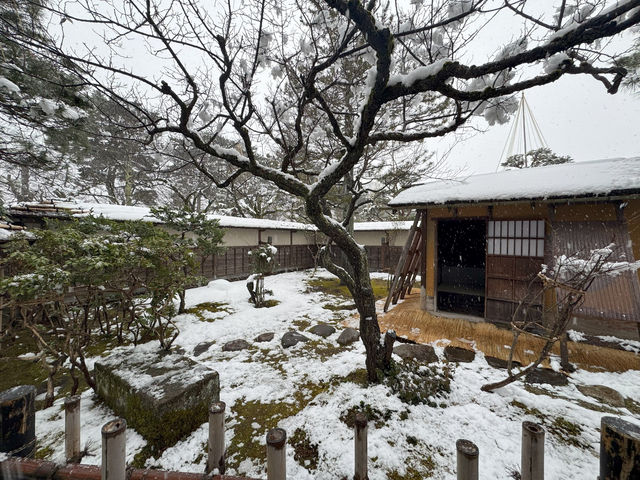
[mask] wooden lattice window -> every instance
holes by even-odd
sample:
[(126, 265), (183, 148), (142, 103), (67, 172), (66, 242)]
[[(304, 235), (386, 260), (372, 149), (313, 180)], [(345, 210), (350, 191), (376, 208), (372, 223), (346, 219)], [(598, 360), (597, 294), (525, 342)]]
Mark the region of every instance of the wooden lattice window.
[(544, 247), (545, 225), (544, 220), (490, 220), (488, 223), (487, 242), (487, 255), (515, 256), (524, 257), (544, 257)]

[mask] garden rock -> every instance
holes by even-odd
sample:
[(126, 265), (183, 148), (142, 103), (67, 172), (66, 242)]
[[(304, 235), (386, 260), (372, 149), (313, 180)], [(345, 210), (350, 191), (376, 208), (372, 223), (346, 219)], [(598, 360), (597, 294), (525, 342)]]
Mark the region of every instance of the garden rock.
[(283, 335), (281, 340), (281, 344), (284, 348), (288, 348), (294, 346), (300, 342), (306, 342), (310, 340), (309, 338), (298, 332), (294, 331), (289, 331)]
[[(497, 357), (489, 356), (485, 356), (485, 359), (490, 366), (494, 368), (506, 369), (508, 365), (508, 361)], [(521, 363), (514, 360), (512, 363), (512, 368), (517, 368), (521, 367)]]
[(594, 398), (599, 401), (615, 407), (624, 407), (625, 405), (624, 397), (615, 389), (602, 385), (578, 385), (577, 387), (580, 392), (587, 396)]
[(336, 329), (329, 325), (321, 323), (310, 328), (309, 331), (311, 333), (325, 338), (335, 333)]
[(223, 347), (222, 346), (222, 351), (237, 351), (244, 350), (250, 347), (250, 345), (246, 340), (242, 339), (238, 339), (225, 343)]
[(337, 341), (339, 344), (344, 346), (349, 345), (357, 341), (360, 337), (358, 329), (351, 328), (349, 327), (342, 331), (342, 332), (338, 338)]
[(542, 368), (537, 368), (527, 373), (525, 380), (527, 383), (542, 384), (548, 384), (554, 386), (564, 386), (568, 384), (568, 380), (567, 376), (561, 373), (554, 371), (550, 369)]
[(219, 377), (217, 372), (203, 366), (184, 356), (164, 351), (143, 352), (131, 351), (112, 355), (96, 362), (94, 370), (97, 393), (114, 412), (118, 416), (124, 417), (129, 425), (142, 435), (154, 449), (163, 449), (171, 446), (203, 424), (208, 421), (208, 408), (211, 402), (219, 400)]
[(472, 362), (475, 358), (475, 352), (471, 350), (459, 347), (449, 345), (445, 347), (444, 352), (445, 358), (450, 362), (460, 362), (467, 363)]
[(422, 363), (428, 363), (437, 362), (438, 358), (432, 346), (420, 344), (404, 344), (398, 346), (393, 349), (393, 353), (401, 357), (404, 361), (411, 360), (415, 360)]
[(208, 342), (203, 342), (198, 344), (193, 350), (193, 355), (197, 357), (198, 356), (207, 351), (214, 343), (215, 342), (212, 341)]
[(272, 332), (269, 332), (258, 335), (254, 340), (256, 342), (261, 342), (259, 343), (265, 342), (269, 342), (273, 339), (275, 334)]

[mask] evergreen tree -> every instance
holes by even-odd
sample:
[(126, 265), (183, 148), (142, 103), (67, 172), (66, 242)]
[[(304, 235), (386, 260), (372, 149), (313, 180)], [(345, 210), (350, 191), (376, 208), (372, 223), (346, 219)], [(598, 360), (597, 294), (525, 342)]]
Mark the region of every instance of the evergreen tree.
[(70, 73), (63, 62), (46, 56), (25, 44), (16, 44), (15, 31), (20, 31), (34, 41), (44, 45), (49, 43), (43, 20), (44, 3), (40, 1), (20, 2), (8, 0), (0, 0), (0, 131), (0, 168), (2, 172), (0, 186), (3, 196), (9, 200), (29, 200), (45, 196), (62, 196), (73, 181), (75, 170), (70, 158), (87, 142), (80, 128), (84, 121), (86, 104), (76, 77)]
[(517, 168), (517, 169), (569, 163), (573, 162), (572, 156), (561, 156), (553, 153), (551, 149), (544, 147), (532, 150), (530, 150), (526, 155), (519, 154), (513, 155), (508, 158), (500, 165), (505, 168)]

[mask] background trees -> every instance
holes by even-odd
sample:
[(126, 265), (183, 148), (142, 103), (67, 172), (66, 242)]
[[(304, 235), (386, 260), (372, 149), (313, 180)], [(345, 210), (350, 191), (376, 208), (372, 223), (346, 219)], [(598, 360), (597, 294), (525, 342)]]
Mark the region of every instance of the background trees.
[[(304, 215), (343, 252), (351, 267), (344, 269), (323, 256), (324, 265), (350, 288), (360, 315), (360, 332), (367, 351), (367, 368), (370, 381), (389, 366), (392, 342), (381, 343), (366, 254), (349, 234), (348, 226), (366, 193), (365, 172), (372, 172), (376, 151), (415, 144), (452, 133), (480, 114), (490, 124), (505, 122), (515, 109), (513, 93), (555, 81), (564, 75), (589, 74), (612, 94), (617, 91), (627, 71), (614, 61), (621, 52), (602, 40), (624, 31), (640, 22), (640, 0), (621, 2), (554, 2), (541, 5), (537, 2), (473, 0), (414, 1), (407, 3), (343, 0), (300, 2), (257, 0), (240, 7), (233, 2), (206, 5), (194, 0), (171, 3), (130, 0), (121, 2), (53, 2), (48, 12), (66, 36), (82, 35), (88, 50), (58, 34), (51, 43), (31, 36), (19, 22), (3, 19), (3, 26), (20, 47), (70, 64), (86, 88), (96, 89), (126, 109), (157, 146), (175, 138), (202, 155), (203, 161), (191, 158), (190, 164), (216, 185), (227, 187), (238, 176), (248, 174), (269, 182), (304, 206)], [(521, 35), (507, 43), (493, 44), (493, 53), (486, 53), (490, 39), (482, 38), (486, 28), (504, 28), (505, 22)], [(133, 41), (146, 46), (148, 52), (132, 60), (126, 54)], [(342, 195), (346, 206), (340, 213), (327, 204), (335, 193)], [(87, 24), (98, 30), (98, 37), (87, 38)], [(381, 155), (378, 160), (386, 166), (389, 157)]]

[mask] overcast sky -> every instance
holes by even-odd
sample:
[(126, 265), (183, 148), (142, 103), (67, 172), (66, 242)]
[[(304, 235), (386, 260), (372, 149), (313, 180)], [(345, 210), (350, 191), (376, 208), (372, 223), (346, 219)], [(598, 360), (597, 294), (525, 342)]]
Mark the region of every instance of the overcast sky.
[[(550, 148), (558, 154), (571, 156), (576, 161), (584, 161), (618, 157), (629, 157), (640, 156), (640, 92), (633, 94), (622, 89), (615, 95), (608, 94), (601, 83), (585, 75), (567, 75), (549, 85), (528, 90), (525, 95), (535, 118)], [(485, 131), (477, 133), (464, 140), (460, 134), (432, 140), (427, 146), (442, 156), (447, 154), (447, 166), (455, 170), (465, 166), (464, 174), (491, 172), (496, 171), (510, 130), (510, 124), (490, 126), (481, 117), (472, 124)], [(473, 54), (465, 63), (483, 63), (492, 57), (501, 46), (516, 39), (521, 29), (519, 20), (507, 11), (488, 28), (484, 28), (474, 43)], [(139, 41), (129, 42), (127, 53), (131, 61), (146, 74), (154, 77), (163, 62), (149, 62), (149, 55)], [(66, 28), (71, 44), (80, 44), (87, 41), (87, 26), (78, 28)], [(633, 36), (629, 35), (614, 42), (627, 47), (633, 42)], [(549, 8), (541, 2), (539, 7)]]
[[(550, 85), (529, 90), (525, 94), (528, 103), (549, 147), (558, 154), (572, 156), (575, 161), (584, 161), (618, 157), (640, 157), (640, 92), (633, 94), (623, 89), (614, 95), (608, 94), (602, 84), (587, 76), (565, 76), (559, 81)], [(509, 134), (510, 124), (490, 127), (481, 119), (475, 122), (477, 126), (487, 130), (483, 133), (478, 133), (466, 140), (460, 141), (449, 138), (432, 147), (443, 153), (453, 144), (448, 159), (451, 165), (467, 167), (466, 173), (482, 173), (495, 171)]]

